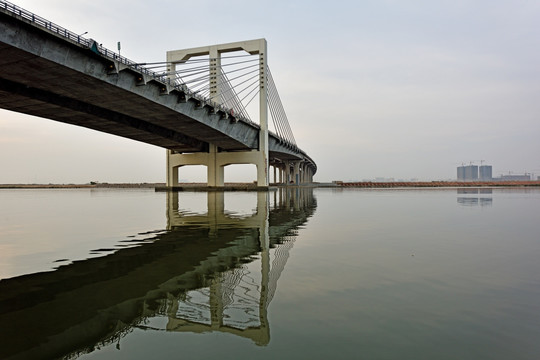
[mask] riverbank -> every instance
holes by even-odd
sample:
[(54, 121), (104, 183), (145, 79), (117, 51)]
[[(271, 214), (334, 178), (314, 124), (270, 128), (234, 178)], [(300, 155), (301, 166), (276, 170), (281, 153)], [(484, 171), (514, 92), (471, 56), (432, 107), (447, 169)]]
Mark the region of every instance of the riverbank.
[[(337, 181), (330, 183), (313, 183), (300, 185), (304, 187), (323, 187), (346, 188), (409, 188), (448, 187), (452, 188), (461, 187), (540, 187), (540, 181), (483, 181), (469, 182), (447, 181), (405, 182), (345, 182)], [(47, 189), (112, 188), (147, 188), (159, 190), (171, 190), (163, 183), (96, 183), (94, 184), (0, 184), (0, 189)], [(185, 183), (173, 188), (173, 190), (200, 190), (204, 191), (211, 190), (223, 190), (227, 191), (238, 190), (261, 190), (256, 184), (250, 183), (226, 183), (223, 188), (209, 187), (203, 183)], [(285, 186), (281, 184), (270, 184), (272, 188)]]
[(76, 189), (81, 188), (145, 188), (154, 188), (166, 185), (163, 183), (98, 183), (94, 184), (0, 184), (0, 189), (64, 189), (68, 189), (72, 188)]
[(375, 188), (397, 188), (410, 187), (414, 188), (437, 187), (540, 187), (540, 181), (470, 181), (466, 182), (458, 181), (433, 181), (425, 182), (335, 182), (336, 186), (341, 187)]

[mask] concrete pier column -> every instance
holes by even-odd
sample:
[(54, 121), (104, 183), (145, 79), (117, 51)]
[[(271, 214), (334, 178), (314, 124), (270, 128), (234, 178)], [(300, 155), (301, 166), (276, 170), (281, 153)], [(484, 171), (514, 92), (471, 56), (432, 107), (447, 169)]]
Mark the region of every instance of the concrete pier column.
[(290, 161), (286, 160), (285, 163), (285, 179), (284, 183), (287, 185), (289, 185), (291, 180), (291, 168)]
[(300, 162), (298, 161), (294, 161), (294, 173), (293, 180), (296, 185), (298, 185), (300, 181)]
[(170, 187), (179, 185), (178, 176), (178, 167), (173, 164), (171, 160), (171, 156), (173, 155), (171, 150), (167, 150), (166, 157), (167, 168), (166, 179), (166, 186)]
[(208, 186), (220, 187), (224, 186), (224, 167), (219, 164), (218, 159), (218, 149), (216, 145), (210, 143), (210, 147), (207, 166), (207, 180)]
[(259, 152), (260, 154), (258, 161), (256, 162), (257, 172), (257, 186), (262, 187), (266, 187), (269, 185), (268, 172), (268, 158), (266, 155), (265, 157), (263, 152)]

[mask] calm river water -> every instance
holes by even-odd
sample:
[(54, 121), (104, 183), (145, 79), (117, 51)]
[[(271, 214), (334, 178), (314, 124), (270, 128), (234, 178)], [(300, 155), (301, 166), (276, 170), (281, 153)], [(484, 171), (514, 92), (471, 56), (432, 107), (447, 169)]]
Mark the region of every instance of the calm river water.
[(540, 189), (490, 189), (392, 189), (388, 190), (330, 189), (283, 189), (267, 193), (245, 192), (189, 192), (171, 193), (129, 189), (0, 190), (0, 359), (200, 359), (540, 359)]

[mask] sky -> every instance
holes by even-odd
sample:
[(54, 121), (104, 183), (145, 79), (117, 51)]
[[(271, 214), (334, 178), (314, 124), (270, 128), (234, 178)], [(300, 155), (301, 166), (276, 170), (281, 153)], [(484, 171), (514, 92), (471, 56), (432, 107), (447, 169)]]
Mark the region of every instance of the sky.
[[(456, 166), (473, 163), (493, 165), (493, 175), (533, 173), (540, 177), (540, 2), (533, 0), (372, 0), (336, 1), (180, 0), (96, 0), (83, 2), (68, 0), (16, 0), (15, 4), (76, 33), (84, 33), (113, 51), (121, 41), (122, 55), (136, 62), (164, 61), (166, 51), (261, 38), (267, 39), (269, 65), (297, 143), (319, 165), (315, 181), (358, 180), (382, 178), (432, 180), (456, 179)], [(53, 121), (0, 110), (0, 183), (165, 182), (165, 149)], [(234, 166), (225, 170), (225, 181), (250, 181), (256, 178), (254, 166)], [(196, 182), (205, 176), (204, 167), (194, 167), (180, 173), (180, 178)]]

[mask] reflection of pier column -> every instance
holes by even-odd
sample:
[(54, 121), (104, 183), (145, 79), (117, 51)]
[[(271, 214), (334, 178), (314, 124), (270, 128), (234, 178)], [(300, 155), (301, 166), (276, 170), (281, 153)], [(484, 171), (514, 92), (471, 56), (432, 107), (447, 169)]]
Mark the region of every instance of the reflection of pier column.
[(209, 222), (209, 234), (211, 239), (217, 236), (217, 234), (221, 219), (224, 217), (224, 211), (225, 213), (224, 204), (224, 192), (207, 192), (207, 211)]
[(210, 296), (209, 300), (211, 321), (211, 329), (220, 329), (223, 325), (223, 309), (224, 311), (223, 302), (223, 298), (221, 282), (221, 278), (216, 277), (211, 280), (210, 289)]
[(166, 213), (167, 223), (167, 230), (171, 230), (174, 222), (174, 218), (178, 216), (179, 208), (179, 201), (178, 192), (171, 191), (167, 191), (169, 192), (166, 192), (167, 196), (167, 209)]
[(260, 215), (261, 221), (259, 229), (259, 238), (261, 249), (261, 283), (259, 305), (259, 317), (262, 330), (267, 330), (269, 338), (269, 325), (267, 313), (268, 302), (270, 267), (270, 251), (269, 228), (269, 215), (268, 192), (258, 192), (257, 211)]

